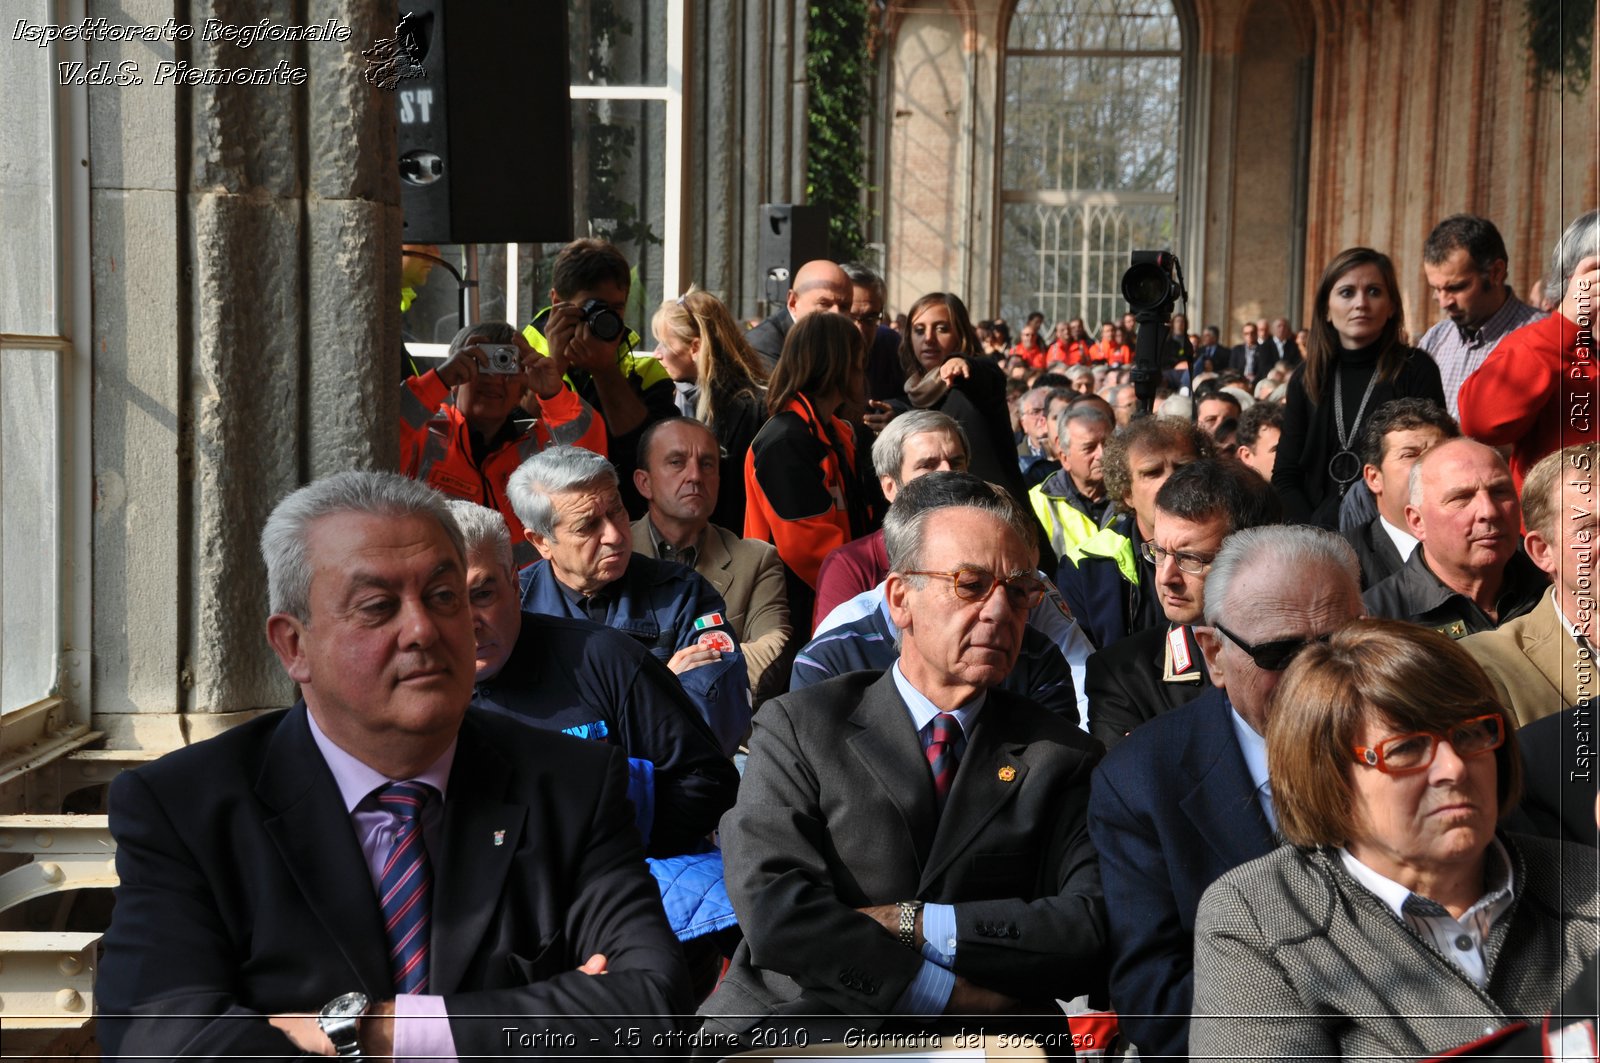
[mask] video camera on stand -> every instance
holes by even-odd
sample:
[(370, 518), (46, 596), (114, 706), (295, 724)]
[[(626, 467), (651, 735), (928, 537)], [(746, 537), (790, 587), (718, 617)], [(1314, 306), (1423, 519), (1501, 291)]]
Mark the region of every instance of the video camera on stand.
[(1161, 378), (1163, 354), (1169, 337), (1172, 312), (1176, 303), (1187, 299), (1181, 266), (1176, 256), (1169, 251), (1132, 251), (1132, 263), (1121, 279), (1121, 291), (1138, 324), (1132, 378), (1140, 413), (1150, 413)]

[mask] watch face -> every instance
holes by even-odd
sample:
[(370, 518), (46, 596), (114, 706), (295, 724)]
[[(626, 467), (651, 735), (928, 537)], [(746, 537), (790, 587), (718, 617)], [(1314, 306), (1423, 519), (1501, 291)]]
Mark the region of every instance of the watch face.
[(360, 992), (351, 992), (343, 995), (329, 1002), (322, 1010), (322, 1015), (327, 1018), (340, 1018), (364, 1015), (368, 1008), (369, 1001), (366, 995)]

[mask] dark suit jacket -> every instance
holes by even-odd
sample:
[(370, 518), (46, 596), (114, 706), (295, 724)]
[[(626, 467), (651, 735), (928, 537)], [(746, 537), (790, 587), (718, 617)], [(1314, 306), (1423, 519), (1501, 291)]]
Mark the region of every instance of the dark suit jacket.
[(1002, 689), (990, 689), (941, 816), (938, 812), (928, 762), (891, 674), (853, 673), (771, 700), (758, 712), (739, 801), (721, 822), (727, 885), (745, 935), (718, 990), (703, 1006), (709, 1032), (743, 1034), (761, 1020), (803, 1022), (812, 1037), (878, 1027), (918, 971), (923, 959), (854, 909), (912, 899), (954, 904), (958, 938), (954, 971), (981, 985), (1027, 1001), (1071, 998), (1103, 986), (1105, 913), (1094, 853), (1084, 826), (1088, 777), (1099, 747), (1071, 724)]
[(1597, 777), (1595, 720), (1596, 702), (1590, 702), (1539, 719), (1518, 729), (1517, 740), (1523, 763), (1524, 795), (1505, 822), (1506, 829), (1595, 847), (1600, 844), (1595, 815)]
[(1100, 857), (1111, 932), (1111, 999), (1124, 1031), (1145, 1058), (1186, 1057), (1193, 986), (1193, 932), (1200, 899), (1206, 888), (1226, 871), (1272, 851), (1276, 841), (1260, 806), (1234, 732), (1224, 693), (1213, 685), (1198, 699), (1144, 724), (1109, 754), (1093, 775), (1089, 829)]
[(1376, 517), (1345, 534), (1346, 539), (1355, 551), (1360, 565), (1362, 590), (1367, 590), (1400, 570), (1405, 563), (1393, 541), (1381, 525), (1381, 517)]
[(1137, 727), (1163, 713), (1190, 702), (1212, 688), (1204, 661), (1191, 632), (1185, 632), (1192, 663), (1190, 672), (1195, 678), (1181, 681), (1165, 679), (1169, 626), (1138, 631), (1087, 658), (1085, 685), (1088, 703), (1090, 733), (1111, 750)]
[[(387, 942), (371, 877), (333, 778), (311, 736), (302, 704), (117, 776), (110, 791), (110, 820), (120, 884), (98, 974), (99, 1038), (107, 1056), (146, 1054), (157, 1057), (291, 1057), (299, 1053), (264, 1017), (273, 1013), (315, 1011), (341, 993), (360, 989), (375, 1001), (393, 997)], [(676, 1028), (670, 1013), (688, 1008), (686, 973), (642, 855), (626, 790), (626, 761), (618, 749), (536, 730), (520, 722), (471, 709), (463, 722), (443, 808), (442, 853), (432, 860), (434, 900), (430, 985), (445, 996), (456, 1046), (463, 1056), (504, 1051), (504, 1025), (572, 1032), (585, 1052), (614, 1051), (614, 1014), (653, 1032)], [(596, 951), (608, 956), (609, 974), (593, 978), (574, 969)]]
[(1269, 343), (1265, 345), (1258, 343), (1256, 347), (1255, 363), (1247, 368), (1249, 357), (1245, 344), (1233, 345), (1227, 367), (1247, 374), (1252, 381), (1262, 378), (1272, 369), (1278, 360), (1276, 348)]

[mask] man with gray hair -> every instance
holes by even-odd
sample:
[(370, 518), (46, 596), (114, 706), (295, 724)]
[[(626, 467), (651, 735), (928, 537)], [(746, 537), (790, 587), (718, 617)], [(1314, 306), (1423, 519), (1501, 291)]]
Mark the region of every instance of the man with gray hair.
[(1111, 956), (1110, 996), (1123, 1030), (1145, 1058), (1186, 1058), (1193, 991), (1193, 930), (1201, 894), (1222, 874), (1275, 848), (1275, 815), (1268, 783), (1265, 735), (1274, 690), (1293, 657), (1310, 642), (1323, 640), (1362, 614), (1357, 561), (1351, 548), (1335, 534), (1306, 526), (1269, 526), (1239, 531), (1226, 539), (1205, 578), (1204, 625), (1194, 629), (1213, 688), (1199, 698), (1142, 724), (1108, 755), (1094, 773), (1088, 826), (1099, 856), (1108, 903)]
[(1109, 523), (1114, 516), (1103, 478), (1102, 459), (1106, 441), (1115, 429), (1113, 421), (1097, 403), (1082, 402), (1068, 407), (1054, 422), (1058, 450), (1062, 460), (1061, 468), (1029, 491), (1029, 501), (1040, 524), (1047, 532), (1052, 549), (1058, 557), (1066, 557), (1069, 552)]
[(1518, 547), (1518, 496), (1505, 461), (1494, 450), (1473, 440), (1457, 438), (1436, 443), (1413, 464), (1409, 476), (1409, 496), (1405, 511), (1408, 529), (1419, 544), (1398, 571), (1369, 588), (1363, 597), (1370, 616), (1420, 623), (1454, 639), (1494, 628), (1530, 611), (1545, 593), (1547, 579)]
[(465, 541), (467, 590), (475, 640), (476, 672), (472, 704), (519, 718), (537, 727), (620, 747), (629, 759), (630, 787), (638, 827), (651, 857), (673, 856), (700, 848), (736, 795), (738, 774), (677, 679), (643, 647), (620, 632), (585, 620), (522, 612), (508, 533), (493, 511), (455, 499), (449, 505)]
[(541, 560), (520, 572), (522, 609), (531, 612), (585, 619), (622, 631), (642, 643), (676, 675), (729, 756), (735, 751), (748, 729), (750, 714), (746, 665), (728, 618), (725, 601), (701, 575), (683, 566), (634, 553), (632, 531), (619, 491), (616, 471), (606, 459), (577, 447), (553, 447), (527, 460), (511, 477), (507, 489), (516, 512)]
[(1045, 386), (1036, 386), (1025, 391), (1016, 402), (1022, 437), (1018, 445), (1018, 461), (1024, 484), (1030, 491), (1061, 467), (1051, 449), (1052, 424), (1046, 415), (1052, 388)]
[(791, 1044), (879, 1031), (910, 1035), (956, 1030), (971, 1014), (1037, 1029), (1019, 1013), (1049, 1015), (1042, 1025), (1061, 1036), (1060, 999), (1071, 999), (1103, 984), (1104, 903), (1084, 822), (1088, 775), (1099, 748), (1070, 723), (999, 687), (1016, 663), (1028, 611), (1043, 599), (1046, 583), (1033, 572), (1033, 552), (1010, 518), (1016, 506), (997, 501), (931, 508), (914, 504), (942, 476), (910, 482), (884, 524), (892, 567), (886, 594), (901, 643), (897, 661), (883, 674), (855, 672), (767, 702), (757, 719), (739, 801), (721, 824), (728, 888), (745, 934), (723, 981), (701, 1009), (720, 1056), (782, 1036)]
[[(871, 456), (884, 498), (891, 504), (906, 483), (934, 471), (967, 471), (969, 443), (962, 425), (941, 411), (916, 410), (901, 415), (888, 424), (873, 443)], [(815, 608), (808, 629), (813, 628), (838, 605), (882, 582), (890, 569), (881, 528), (833, 550), (823, 561), (818, 576)]]
[(469, 707), (475, 666), (462, 536), (435, 490), (393, 473), (345, 472), (303, 487), (277, 504), (261, 536), (271, 602), (266, 635), (302, 701), (118, 777), (111, 786), (110, 817), (120, 884), (97, 979), (99, 1040), (107, 1056), (277, 1058), (300, 1054), (473, 1058), (504, 1050), (508, 1016), (540, 1015), (543, 1034), (610, 1047), (614, 1015), (630, 1015), (653, 1036), (673, 1036), (686, 1000), (684, 967), (644, 863), (627, 796), (623, 754)]
[(1540, 458), (1568, 444), (1594, 438), (1596, 430), (1595, 318), (1600, 290), (1600, 209), (1583, 215), (1570, 224), (1552, 252), (1546, 295), (1561, 302), (1556, 312), (1509, 335), (1462, 386), (1457, 398), (1459, 423), (1464, 434), (1492, 446), (1509, 446), (1512, 477), (1519, 495), (1524, 477)]

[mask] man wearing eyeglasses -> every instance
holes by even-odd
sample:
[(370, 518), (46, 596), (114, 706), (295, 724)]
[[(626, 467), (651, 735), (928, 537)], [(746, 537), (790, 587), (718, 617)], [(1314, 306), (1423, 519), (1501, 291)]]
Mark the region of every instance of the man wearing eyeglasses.
[(1140, 724), (1196, 698), (1209, 687), (1208, 674), (1192, 626), (1202, 620), (1207, 575), (1225, 539), (1235, 531), (1278, 521), (1282, 510), (1270, 485), (1237, 460), (1202, 459), (1175, 470), (1156, 494), (1152, 538), (1141, 545), (1145, 557), (1154, 565), (1157, 597), (1168, 624), (1140, 631), (1089, 657), (1086, 683), (1090, 732), (1111, 749)]
[[(912, 1038), (962, 1025), (962, 1016), (985, 1015), (991, 1032), (1001, 1021), (1038, 1029), (1025, 1015), (1053, 1015), (1052, 1030), (1062, 1034), (1056, 998), (1071, 999), (1104, 984), (1104, 905), (1085, 823), (1088, 777), (1099, 748), (1074, 725), (999, 687), (1016, 663), (1028, 611), (1045, 593), (1008, 499), (992, 497), (961, 506), (892, 508), (884, 524), (891, 569), (885, 592), (901, 644), (897, 662), (884, 674), (853, 673), (771, 700), (757, 716), (739, 802), (721, 823), (727, 886), (745, 935), (720, 986), (701, 1010), (718, 1056), (766, 1043), (818, 1043), (850, 1032)], [(944, 473), (906, 483), (901, 499), (935, 490)]]
[(1311, 641), (1323, 639), (1362, 614), (1358, 565), (1352, 549), (1338, 535), (1303, 525), (1246, 529), (1229, 536), (1215, 556), (1205, 580), (1204, 624), (1194, 630), (1213, 690), (1142, 725), (1108, 755), (1094, 776), (1088, 825), (1099, 856), (1106, 894), (1117, 899), (1108, 909), (1111, 952), (1111, 1003), (1121, 1018), (1121, 1028), (1146, 1058), (1187, 1057), (1189, 1016), (1193, 999), (1193, 929), (1201, 894), (1222, 873), (1271, 851), (1276, 842), (1264, 738), (1272, 694), (1292, 658)]

